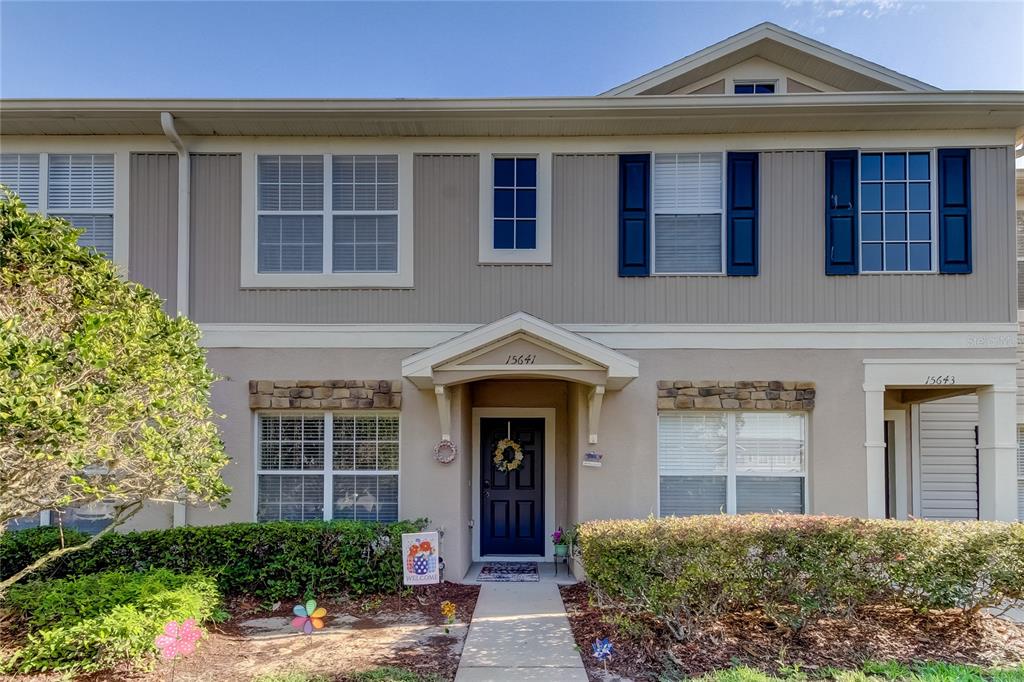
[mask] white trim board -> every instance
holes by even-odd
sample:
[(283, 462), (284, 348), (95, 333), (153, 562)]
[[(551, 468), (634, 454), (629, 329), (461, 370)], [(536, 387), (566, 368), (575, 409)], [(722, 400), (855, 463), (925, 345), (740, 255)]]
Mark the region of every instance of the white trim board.
[[(713, 324), (569, 324), (557, 326), (605, 346), (619, 350), (666, 349), (885, 349), (1016, 348), (1019, 330), (1016, 322), (1000, 323), (901, 323)], [(201, 323), (203, 346), (209, 348), (394, 348), (417, 349), (429, 348), (484, 326), (470, 323), (406, 324), (274, 324), (252, 323)]]
[[(555, 478), (555, 460), (557, 456), (555, 419), (556, 415), (556, 408), (483, 408), (473, 407), (472, 412), (472, 450), (469, 456), (472, 458), (471, 479), (472, 497), (472, 522), (471, 526), (472, 558), (473, 562), (488, 561), (554, 561), (553, 544), (547, 540), (556, 529), (555, 487), (557, 482)], [(539, 417), (545, 419), (544, 476), (544, 555), (500, 556), (491, 555), (481, 556), (480, 549), (481, 512), (480, 507), (480, 417)]]

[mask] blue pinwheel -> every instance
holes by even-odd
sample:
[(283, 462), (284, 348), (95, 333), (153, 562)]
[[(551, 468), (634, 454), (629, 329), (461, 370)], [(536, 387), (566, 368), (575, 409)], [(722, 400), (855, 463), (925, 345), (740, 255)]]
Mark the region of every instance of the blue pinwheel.
[(613, 655), (613, 645), (607, 637), (603, 639), (598, 639), (592, 644), (593, 656), (600, 662), (606, 663), (609, 658)]

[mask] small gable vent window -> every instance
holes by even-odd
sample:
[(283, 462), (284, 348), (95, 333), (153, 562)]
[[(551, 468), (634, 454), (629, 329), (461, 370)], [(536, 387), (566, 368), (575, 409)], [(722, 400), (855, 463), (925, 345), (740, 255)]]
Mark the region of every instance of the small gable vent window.
[(734, 94), (751, 95), (755, 95), (776, 94), (776, 81), (736, 81), (734, 84)]

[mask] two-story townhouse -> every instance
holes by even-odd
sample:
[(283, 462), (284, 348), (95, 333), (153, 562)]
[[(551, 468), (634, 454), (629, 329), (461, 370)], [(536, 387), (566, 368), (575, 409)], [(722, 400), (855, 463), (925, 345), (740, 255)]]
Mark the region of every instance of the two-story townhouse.
[[(232, 461), (224, 475), (235, 491), (228, 509), (153, 506), (135, 520), (138, 527), (297, 519), (427, 519), (444, 532), (442, 554), (454, 579), (481, 558), (551, 559), (553, 529), (594, 518), (766, 511), (884, 517), (1015, 519), (1024, 513), (1024, 466), (1017, 458), (1014, 146), (1024, 122), (1024, 93), (944, 91), (769, 23), (761, 25), (594, 97), (466, 100), (262, 100), (4, 101), (1, 179), (41, 211), (70, 217), (93, 245), (202, 326), (212, 368), (222, 376), (212, 395)], [(69, 511), (67, 521), (87, 523), (92, 510)]]

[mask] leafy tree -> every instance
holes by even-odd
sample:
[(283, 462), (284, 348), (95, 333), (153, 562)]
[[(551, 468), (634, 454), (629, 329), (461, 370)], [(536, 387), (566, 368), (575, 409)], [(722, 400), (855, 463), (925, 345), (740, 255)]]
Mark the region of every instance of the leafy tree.
[(156, 294), (140, 285), (123, 280), (112, 262), (77, 243), (78, 231), (63, 220), (30, 213), (17, 197), (0, 188), (0, 533), (12, 519), (45, 511), (103, 501), (113, 509), (110, 525), (86, 544), (56, 549), (0, 584), (0, 594), (13, 583), (63, 553), (81, 549), (123, 523), (150, 501), (226, 504), (229, 489), (219, 475), (227, 460), (209, 406), (209, 389), (215, 377), (206, 366), (197, 326), (185, 318), (166, 315)]

